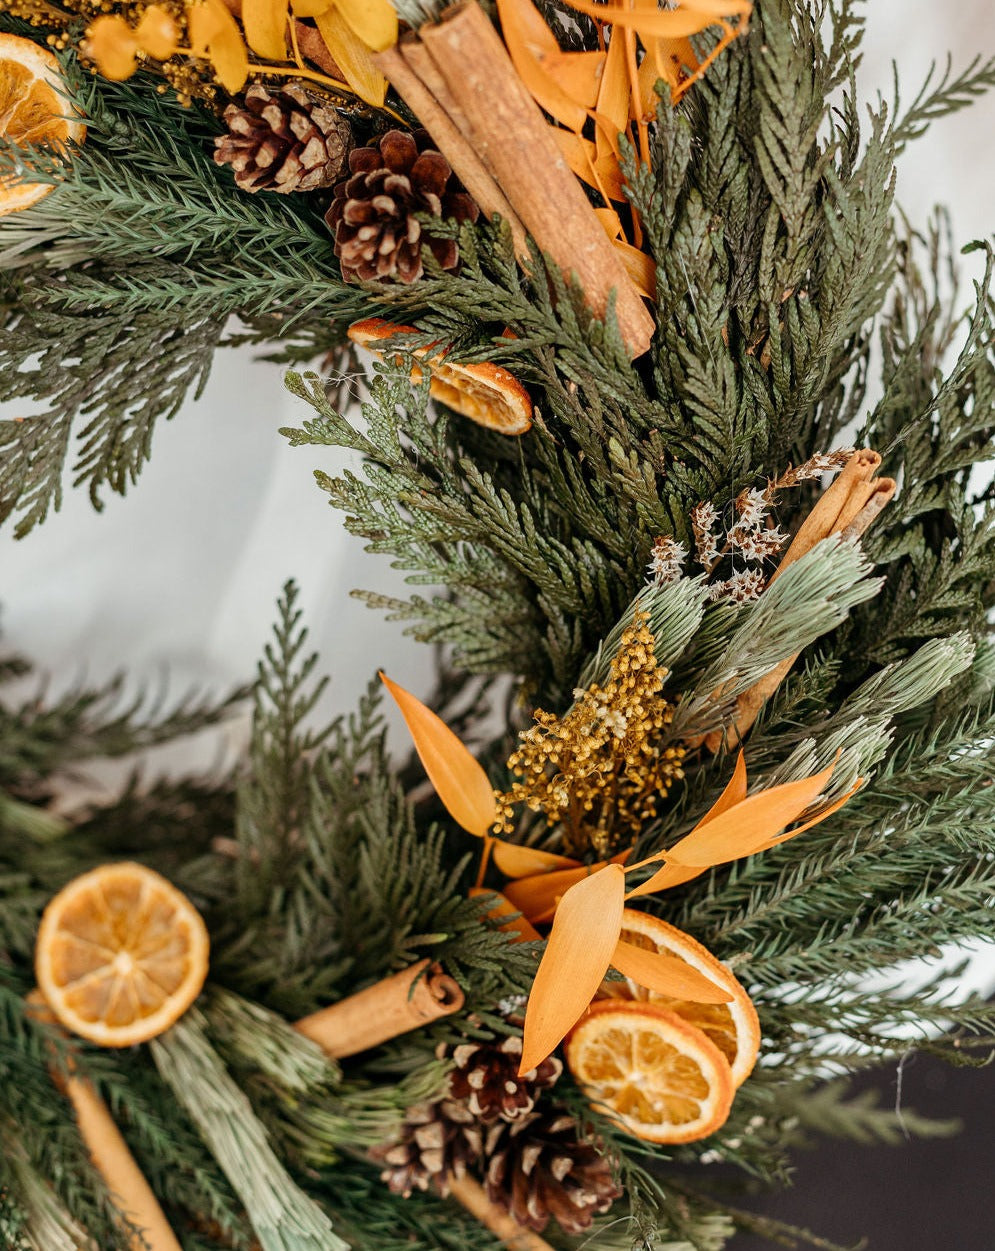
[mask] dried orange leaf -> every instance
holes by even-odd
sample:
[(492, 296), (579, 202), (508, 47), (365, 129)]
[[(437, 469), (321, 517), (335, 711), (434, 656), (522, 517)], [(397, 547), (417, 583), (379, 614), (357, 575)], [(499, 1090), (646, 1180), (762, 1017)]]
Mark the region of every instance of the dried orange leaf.
[(376, 107), (382, 106), (386, 95), (387, 82), (374, 63), (371, 50), (356, 34), (337, 9), (329, 8), (313, 15), (320, 34), (330, 53), (349, 85), (362, 100)]
[(651, 991), (678, 999), (699, 1003), (714, 1004), (730, 1002), (734, 997), (730, 991), (719, 986), (681, 958), (653, 951), (619, 939), (610, 964), (625, 976)]
[(161, 6), (153, 4), (146, 8), (135, 29), (135, 34), (139, 47), (150, 56), (164, 61), (175, 53), (179, 38), (179, 32), (176, 22), (171, 14)]
[(493, 906), (486, 914), (486, 919), (497, 925), (500, 931), (517, 934), (517, 941), (540, 941), (540, 935), (530, 923), (510, 902), (504, 895), (489, 888), (475, 887), (468, 892), (471, 898), (490, 896), (493, 901)]
[(654, 893), (680, 885), (701, 875), (707, 869), (666, 863), (647, 880), (626, 894), (626, 900)]
[(187, 13), (189, 37), (193, 54), (207, 59), (211, 62), (218, 80), (225, 89), (233, 93), (241, 89), (248, 75), (248, 56), (240, 29), (222, 0), (197, 0), (188, 7)]
[(274, 61), (286, 60), (286, 37), (288, 14), (288, 0), (242, 0), (241, 15), (246, 41), (251, 49), (259, 55)]
[(570, 887), (603, 868), (607, 863), (624, 864), (631, 854), (631, 848), (607, 862), (600, 862), (592, 865), (538, 874), (507, 883), (504, 888), (505, 896), (535, 924), (550, 920), (560, 899)]
[(497, 813), (495, 794), (485, 771), (451, 729), (433, 712), (409, 692), (399, 686), (381, 672), (380, 677), (397, 704), (411, 734), (416, 750), (441, 801), (455, 821), (470, 833), (482, 837), (494, 824)]
[(597, 146), (599, 158), (609, 151), (617, 158), (619, 151), (619, 134), (626, 131), (629, 122), (630, 102), (630, 90), (623, 31), (613, 35), (609, 45), (597, 100), (595, 117)]
[(858, 779), (852, 787), (840, 798), (819, 812), (807, 821), (784, 834), (770, 840), (761, 850), (766, 850), (789, 840), (817, 825), (844, 806), (849, 800), (863, 785), (863, 779)]
[(739, 17), (745, 19), (753, 8), (748, 0), (686, 0), (676, 9), (631, 10), (612, 4), (597, 3), (590, 0), (564, 0), (569, 6), (602, 23), (635, 30), (645, 39), (652, 37), (679, 37), (699, 33), (723, 18)]
[(530, 0), (498, 0), (497, 4), (504, 40), (517, 73), (540, 106), (570, 131), (579, 132), (586, 122), (587, 114), (585, 106), (577, 102), (547, 69), (545, 61), (548, 57), (557, 62), (563, 54), (551, 30)]
[(398, 34), (398, 18), (396, 10), (389, 0), (334, 0), (334, 6), (357, 37), (372, 51), (383, 51), (397, 42)]
[(135, 34), (125, 19), (118, 15), (101, 15), (91, 24), (86, 33), (85, 52), (97, 65), (104, 77), (114, 81), (122, 81), (130, 77), (137, 68), (137, 58), (138, 42)]
[(740, 750), (738, 755), (732, 776), (718, 799), (703, 819), (697, 824), (696, 829), (706, 824), (721, 815), (746, 798), (748, 782), (744, 751)]
[(545, 953), (537, 971), (526, 1010), (520, 1073), (525, 1073), (548, 1057), (590, 1004), (604, 977), (618, 942), (624, 906), (624, 872), (619, 865), (609, 865), (570, 888), (559, 902)]
[(667, 860), (687, 867), (710, 867), (753, 854), (769, 846), (784, 827), (796, 820), (824, 789), (836, 766), (832, 765), (811, 777), (771, 788), (743, 800), (718, 816), (699, 826), (666, 853)]
[(630, 278), (635, 284), (641, 295), (649, 299), (654, 299), (656, 284), (656, 265), (653, 258), (623, 239), (614, 240), (615, 247)]
[(496, 838), (492, 844), (492, 857), (495, 864), (504, 875), (513, 879), (517, 879), (561, 869), (582, 867), (578, 860), (533, 848), (510, 843)]

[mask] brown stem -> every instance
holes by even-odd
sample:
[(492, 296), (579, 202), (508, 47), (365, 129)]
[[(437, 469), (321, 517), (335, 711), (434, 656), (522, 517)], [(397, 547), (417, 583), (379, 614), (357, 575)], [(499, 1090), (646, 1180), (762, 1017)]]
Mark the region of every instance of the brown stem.
[(509, 1251), (553, 1251), (552, 1247), (536, 1233), (523, 1227), (505, 1210), (490, 1200), (482, 1186), (469, 1176), (450, 1180), (450, 1194), (505, 1244)]
[(516, 72), (503, 42), (476, 0), (469, 0), (447, 11), (439, 23), (421, 27), (420, 38), (445, 83), (467, 128), (462, 132), (517, 213), (527, 231), (565, 274), (575, 274), (594, 315), (605, 317), (613, 293), (620, 332), (633, 358), (648, 350), (655, 324), (613, 245), (566, 162), (542, 114)]
[(464, 1002), (463, 992), (455, 981), (426, 959), (408, 968), (297, 1022), (294, 1028), (317, 1043), (329, 1056), (336, 1058), (351, 1056), (459, 1010)]

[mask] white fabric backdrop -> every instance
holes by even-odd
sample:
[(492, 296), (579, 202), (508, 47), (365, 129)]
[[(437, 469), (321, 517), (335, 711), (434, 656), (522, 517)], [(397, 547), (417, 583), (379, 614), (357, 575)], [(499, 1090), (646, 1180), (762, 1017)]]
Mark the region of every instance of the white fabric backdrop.
[[(290, 449), (277, 433), (278, 426), (299, 423), (308, 411), (282, 389), (281, 370), (243, 353), (220, 354), (204, 396), (156, 432), (153, 460), (127, 498), (110, 497), (103, 515), (93, 513), (83, 493), (69, 491), (62, 512), (19, 543), (0, 532), (0, 599), (5, 643), (34, 657), (51, 675), (55, 689), (85, 675), (97, 681), (124, 667), (135, 681), (169, 675), (171, 689), (179, 691), (195, 681), (221, 689), (251, 677), (281, 584), (291, 574), (300, 582), (306, 622), (334, 681), (329, 706), (348, 710), (376, 667), (386, 664), (399, 679), (420, 688), (428, 666), (424, 649), (402, 636), (401, 629), (348, 596), (353, 587), (399, 590), (399, 577), (383, 558), (368, 557), (310, 478), (314, 466), (333, 472), (343, 458), (325, 449)], [(938, 124), (902, 160), (898, 195), (913, 224), (922, 225), (936, 200), (952, 205), (955, 236), (961, 243), (993, 230), (995, 100), (987, 100)], [(995, 20), (990, 0), (964, 0), (954, 7), (915, 0), (877, 0), (868, 7), (868, 29), (862, 83), (891, 97), (890, 58), (898, 59), (905, 103), (910, 102), (931, 61), (952, 51), (958, 69), (977, 53), (995, 53)], [(995, 959), (978, 964), (980, 984), (995, 984)]]

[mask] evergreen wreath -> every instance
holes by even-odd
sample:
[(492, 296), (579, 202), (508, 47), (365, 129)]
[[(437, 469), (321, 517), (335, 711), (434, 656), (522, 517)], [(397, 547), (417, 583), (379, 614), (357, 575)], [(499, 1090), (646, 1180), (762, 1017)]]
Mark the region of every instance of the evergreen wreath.
[[(995, 58), (925, 84), (909, 105), (857, 99), (861, 20), (852, 0), (684, 0), (664, 8), (587, 0), (500, 0), (488, 7), (381, 0), (0, 0), (0, 400), (37, 401), (39, 415), (0, 424), (0, 515), (22, 536), (60, 508), (65, 472), (95, 503), (136, 482), (156, 426), (202, 386), (219, 346), (254, 343), (288, 365), (287, 385), (314, 414), (283, 435), (315, 457), (317, 482), (354, 532), (408, 575), (410, 598), (365, 597), (440, 651), (436, 691), (425, 705), (383, 674), (352, 715), (318, 728), (312, 715), (322, 687), (289, 582), (251, 696), (122, 709), (116, 687), (0, 706), (0, 1236), (10, 1249), (420, 1251), (467, 1248), (717, 1251), (742, 1227), (791, 1245), (831, 1243), (732, 1206), (706, 1165), (720, 1160), (767, 1184), (783, 1182), (792, 1148), (813, 1128), (864, 1142), (949, 1128), (851, 1096), (847, 1076), (906, 1053), (910, 1037), (956, 1064), (983, 1062), (994, 1046), (992, 1004), (956, 996), (949, 966), (918, 991), (867, 990), (867, 977), (990, 933), (994, 870), (995, 503), (971, 471), (992, 459), (995, 424), (991, 246), (972, 244), (973, 294), (962, 294), (942, 213), (925, 239), (907, 230), (894, 204), (894, 161), (933, 122), (995, 85)], [(125, 757), (219, 722), (245, 697), (255, 701), (249, 758), (231, 774), (142, 780), (65, 812), (66, 781), (95, 757)], [(384, 688), (403, 711), (417, 754), (400, 766), (385, 750)], [(355, 467), (331, 477), (320, 466), (326, 447), (351, 449)], [(357, 409), (349, 380), (374, 351)], [(25, 677), (26, 660), (4, 659), (0, 682)]]

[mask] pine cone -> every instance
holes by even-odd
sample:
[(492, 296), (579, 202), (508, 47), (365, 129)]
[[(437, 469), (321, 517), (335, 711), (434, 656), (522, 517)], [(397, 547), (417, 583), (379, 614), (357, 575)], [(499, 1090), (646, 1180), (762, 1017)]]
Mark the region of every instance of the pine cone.
[(219, 164), (232, 166), (238, 186), (247, 192), (270, 191), (284, 194), (309, 191), (332, 185), (342, 172), (353, 140), (348, 122), (300, 82), (292, 81), (272, 90), (257, 82), (248, 87), (242, 104), (230, 104), (223, 114), (230, 133), (216, 138), (214, 160)]
[(409, 284), (423, 275), (422, 244), (427, 243), (441, 268), (454, 271), (459, 261), (458, 244), (452, 239), (433, 238), (415, 217), (419, 213), (459, 222), (476, 221), (479, 211), (471, 197), (462, 189), (445, 158), (432, 147), (427, 131), (408, 133), (393, 129), (381, 137), (377, 146), (354, 149), (349, 158), (350, 178), (339, 184), (325, 220), (335, 237), (335, 254), (340, 260), (343, 278), (348, 281), (395, 279)]
[(498, 1121), (488, 1129), (484, 1146), (487, 1159), (486, 1188), (490, 1199), (504, 1207), (522, 1225), (541, 1233), (552, 1217), (566, 1234), (578, 1234), (589, 1228), (594, 1215), (605, 1212), (623, 1191), (613, 1178), (610, 1162), (589, 1143), (578, 1140), (576, 1120), (562, 1109), (554, 1109), (547, 1113), (531, 1113), (512, 1122)]
[(455, 1067), (450, 1076), (450, 1097), (464, 1102), (471, 1112), (487, 1123), (500, 1117), (510, 1122), (532, 1111), (538, 1092), (554, 1085), (562, 1071), (562, 1062), (552, 1055), (520, 1078), (517, 1073), (523, 1045), (520, 1037), (507, 1037), (499, 1044), (465, 1044), (456, 1047), (452, 1054)]
[(400, 1133), (393, 1142), (374, 1148), (370, 1153), (372, 1159), (382, 1161), (386, 1166), (380, 1177), (393, 1192), (408, 1198), (414, 1189), (425, 1191), (432, 1185), (443, 1197), (448, 1193), (449, 1176), (460, 1178), (465, 1174), (468, 1163), (480, 1159), (483, 1147), (482, 1129), (465, 1104), (447, 1099), (432, 1103), (421, 1103), (408, 1109)]

